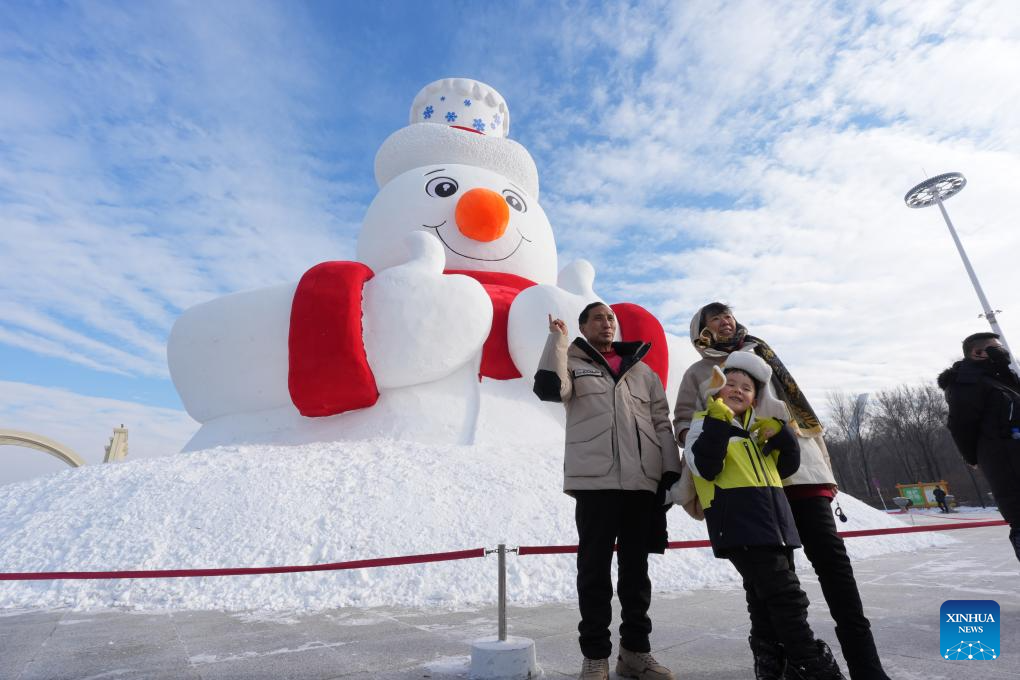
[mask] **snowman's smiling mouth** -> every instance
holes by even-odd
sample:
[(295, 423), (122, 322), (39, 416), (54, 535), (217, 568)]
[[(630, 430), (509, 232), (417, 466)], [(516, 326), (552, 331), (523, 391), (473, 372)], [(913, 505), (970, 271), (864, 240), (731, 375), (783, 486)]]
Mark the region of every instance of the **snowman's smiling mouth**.
[(469, 259), (493, 262), (506, 260), (513, 256), (520, 248), (525, 241), (530, 242), (532, 240), (526, 238), (521, 231), (517, 229), (520, 238), (517, 244), (511, 252), (504, 257), (492, 258), (477, 257), (462, 253), (450, 246), (443, 237), (441, 233), (440, 228), (446, 224), (448, 220), (444, 220), (441, 224), (435, 225), (422, 224), (422, 226), (428, 229), (434, 230), (437, 236), (446, 248), (459, 256)]

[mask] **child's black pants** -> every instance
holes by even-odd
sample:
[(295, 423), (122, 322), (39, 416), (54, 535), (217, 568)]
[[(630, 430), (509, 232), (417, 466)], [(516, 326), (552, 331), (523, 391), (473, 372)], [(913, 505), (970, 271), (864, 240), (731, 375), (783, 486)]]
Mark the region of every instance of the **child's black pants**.
[(807, 622), (808, 598), (802, 589), (795, 573), (792, 549), (776, 546), (752, 546), (732, 549), (726, 555), (742, 577), (751, 623), (751, 635), (757, 638), (783, 644), (789, 658), (796, 661), (814, 658), (817, 654), (814, 634)]

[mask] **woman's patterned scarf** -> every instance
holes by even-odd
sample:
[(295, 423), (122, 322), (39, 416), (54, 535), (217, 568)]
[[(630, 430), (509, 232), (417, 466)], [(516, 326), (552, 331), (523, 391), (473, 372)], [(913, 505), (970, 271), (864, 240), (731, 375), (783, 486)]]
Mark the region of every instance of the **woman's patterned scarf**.
[(752, 351), (772, 368), (772, 383), (778, 398), (786, 404), (797, 427), (803, 436), (822, 435), (822, 427), (816, 414), (793, 377), (772, 348), (762, 339), (749, 335), (745, 327), (737, 322), (737, 329), (733, 337), (725, 341), (717, 341), (707, 327), (703, 329), (694, 344), (706, 357), (719, 358), (739, 350), (748, 343), (753, 343)]
[(732, 352), (738, 350), (743, 346), (747, 333), (746, 329), (738, 323), (736, 332), (732, 338), (725, 341), (718, 341), (707, 327), (702, 330), (699, 336), (694, 342), (695, 347), (700, 350), (703, 356), (710, 358), (721, 358), (726, 356)]

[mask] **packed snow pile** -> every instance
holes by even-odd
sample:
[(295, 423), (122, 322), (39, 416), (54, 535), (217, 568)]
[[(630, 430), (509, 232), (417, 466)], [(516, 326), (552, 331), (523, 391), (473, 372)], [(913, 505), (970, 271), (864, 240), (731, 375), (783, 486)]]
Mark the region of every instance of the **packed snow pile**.
[[(562, 493), (562, 445), (437, 445), (378, 439), (361, 442), (335, 442), (286, 447), (226, 447), (163, 458), (75, 469), (51, 476), (0, 487), (0, 569), (5, 572), (238, 567), (311, 564), (507, 545), (555, 545), (576, 543), (572, 499)], [(497, 589), (496, 559), (492, 558), (336, 572), (256, 576), (134, 580), (0, 582), (0, 608), (72, 608), (317, 610), (330, 607), (387, 605), (460, 607), (494, 603)], [(508, 557), (508, 594), (513, 605), (575, 599), (574, 555)], [(652, 556), (650, 572), (656, 592), (679, 592), (738, 580), (729, 562), (713, 558), (709, 549), (685, 549)], [(895, 551), (918, 550), (955, 539), (922, 533), (848, 540), (854, 559)], [(839, 527), (846, 530), (902, 525), (898, 520), (842, 494), (839, 501), (851, 521)], [(670, 540), (704, 539), (705, 527), (675, 507), (668, 513)]]

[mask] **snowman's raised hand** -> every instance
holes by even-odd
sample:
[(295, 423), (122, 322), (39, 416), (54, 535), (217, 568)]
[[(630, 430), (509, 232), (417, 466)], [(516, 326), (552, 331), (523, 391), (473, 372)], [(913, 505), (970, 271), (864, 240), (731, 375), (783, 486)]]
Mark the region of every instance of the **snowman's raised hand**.
[(380, 272), (365, 284), (363, 306), (363, 334), (368, 361), (379, 389), (405, 386), (440, 379), (477, 358), (492, 326), (492, 302), (478, 281), (462, 275), (444, 275), (445, 251), (438, 239), (430, 233), (414, 232), (405, 237), (404, 246), (409, 258), (405, 262)]
[(590, 302), (599, 299), (594, 292), (593, 287), (595, 272), (593, 265), (588, 260), (581, 259), (573, 261), (559, 272), (557, 283), (558, 287), (569, 293), (583, 297)]
[[(594, 269), (590, 263), (584, 260), (578, 260), (561, 270), (556, 285), (546, 284), (534, 285), (520, 292), (512, 304), (508, 319), (508, 342), (511, 356), (518, 370), (524, 375), (532, 375), (537, 368), (548, 335), (542, 332), (541, 314), (547, 314), (549, 332), (559, 332), (569, 337), (570, 331), (564, 319), (576, 319), (587, 304), (601, 299), (591, 288), (594, 278)], [(554, 319), (564, 324), (562, 328), (554, 327)]]
[(390, 269), (401, 268), (417, 269), (425, 273), (442, 274), (445, 267), (446, 258), (444, 248), (441, 242), (433, 235), (425, 232), (413, 232), (405, 236), (402, 244), (408, 257), (404, 262)]

